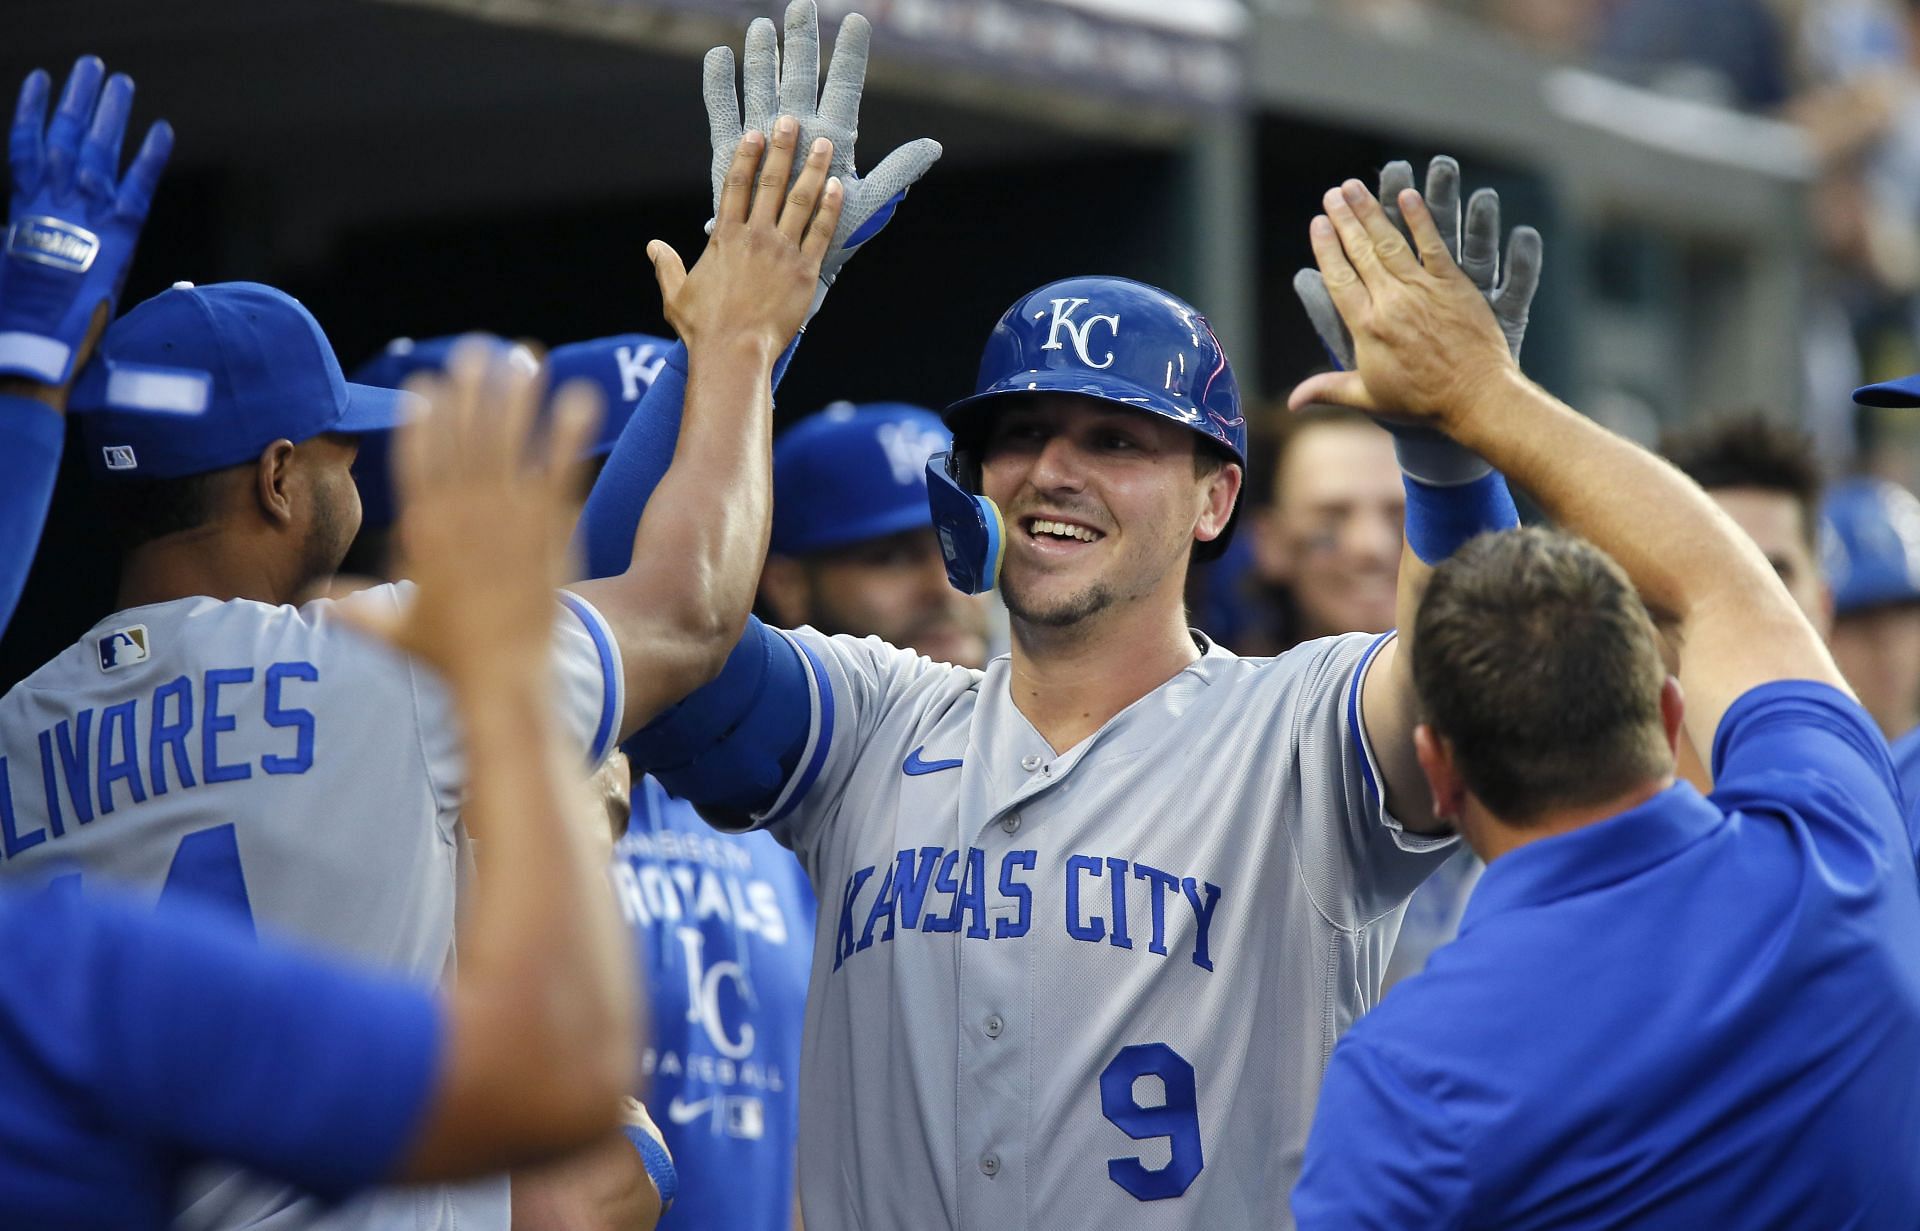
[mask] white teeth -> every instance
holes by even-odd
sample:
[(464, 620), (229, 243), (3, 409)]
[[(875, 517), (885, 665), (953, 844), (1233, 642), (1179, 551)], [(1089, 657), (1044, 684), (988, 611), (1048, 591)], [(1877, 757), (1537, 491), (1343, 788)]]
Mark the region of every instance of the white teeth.
[(1099, 535), (1090, 529), (1048, 519), (1034, 518), (1030, 524), (1031, 533), (1071, 538), (1090, 543), (1095, 541)]

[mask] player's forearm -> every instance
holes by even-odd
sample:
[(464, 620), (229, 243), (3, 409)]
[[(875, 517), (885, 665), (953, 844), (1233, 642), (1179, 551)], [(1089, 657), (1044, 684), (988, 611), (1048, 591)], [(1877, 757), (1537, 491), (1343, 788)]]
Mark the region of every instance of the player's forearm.
[(768, 339), (746, 338), (698, 345), (690, 351), (687, 399), (673, 462), (649, 502), (635, 534), (633, 560), (623, 580), (646, 618), (644, 671), (629, 670), (628, 729), (645, 720), (640, 707), (658, 709), (713, 678), (738, 640), (752, 605), (767, 548), (771, 513), (771, 372), (779, 347)]
[(1528, 492), (1552, 521), (1594, 543), (1620, 564), (1657, 618), (1671, 619), (1681, 643), (1681, 678), (1689, 693), (1708, 701), (1706, 713), (1715, 715), (1733, 696), (1765, 678), (1796, 676), (1840, 682), (1825, 649), (1757, 547), (1698, 486), (1662, 459), (1579, 414), (1516, 372), (1487, 391), (1482, 403), (1459, 424), (1459, 437)]
[(1368, 734), (1385, 783), (1387, 810), (1409, 830), (1415, 832), (1445, 832), (1449, 827), (1433, 819), (1432, 795), (1414, 750), (1412, 732), (1420, 717), (1412, 672), (1415, 615), (1432, 569), (1409, 548), (1403, 548), (1396, 583), (1396, 639), (1380, 652), (1387, 661), (1377, 664), (1368, 677), (1362, 699)]
[(497, 1150), (501, 1160), (524, 1157), (529, 1147), (559, 1151), (582, 1146), (613, 1127), (633, 1073), (633, 989), (624, 938), (599, 862), (578, 823), (577, 772), (554, 727), (550, 692), (541, 673), (530, 670), (511, 683), (455, 687), (470, 770), (464, 822), (483, 843), (471, 926), (463, 939), (454, 1000), (454, 1053), (469, 1073), (484, 1074), (464, 1091), (466, 1147)]

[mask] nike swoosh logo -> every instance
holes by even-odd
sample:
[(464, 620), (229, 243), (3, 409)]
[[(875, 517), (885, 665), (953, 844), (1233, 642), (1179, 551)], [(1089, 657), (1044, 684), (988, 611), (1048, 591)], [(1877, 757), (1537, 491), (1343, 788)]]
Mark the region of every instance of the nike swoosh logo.
[(962, 767), (963, 759), (927, 761), (922, 759), (924, 745), (911, 751), (901, 766), (905, 774), (912, 776), (924, 775)]
[(677, 1095), (670, 1102), (667, 1110), (670, 1121), (677, 1125), (685, 1125), (705, 1115), (714, 1102), (711, 1098), (684, 1104)]

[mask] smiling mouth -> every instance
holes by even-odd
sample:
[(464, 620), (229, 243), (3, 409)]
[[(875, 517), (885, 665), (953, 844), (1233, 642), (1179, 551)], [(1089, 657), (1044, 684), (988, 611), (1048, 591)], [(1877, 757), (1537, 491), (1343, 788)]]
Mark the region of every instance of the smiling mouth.
[(1028, 535), (1037, 540), (1056, 542), (1074, 541), (1088, 543), (1095, 543), (1105, 536), (1101, 533), (1086, 526), (1040, 517), (1028, 517), (1024, 522)]

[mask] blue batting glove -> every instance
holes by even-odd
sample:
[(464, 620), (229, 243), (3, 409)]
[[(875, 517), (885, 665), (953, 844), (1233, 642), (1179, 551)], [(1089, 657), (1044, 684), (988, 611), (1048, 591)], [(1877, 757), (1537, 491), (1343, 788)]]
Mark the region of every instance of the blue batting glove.
[(103, 84), (104, 66), (96, 56), (76, 60), (50, 124), (46, 117), (51, 78), (43, 70), (30, 73), (21, 90), (9, 142), (12, 187), (4, 253), (0, 253), (0, 372), (55, 385), (69, 384), (99, 304), (106, 302), (111, 318), (158, 181), (173, 146), (173, 131), (164, 121), (154, 124), (123, 179), (117, 174), (134, 88), (130, 78), (117, 74)]

